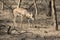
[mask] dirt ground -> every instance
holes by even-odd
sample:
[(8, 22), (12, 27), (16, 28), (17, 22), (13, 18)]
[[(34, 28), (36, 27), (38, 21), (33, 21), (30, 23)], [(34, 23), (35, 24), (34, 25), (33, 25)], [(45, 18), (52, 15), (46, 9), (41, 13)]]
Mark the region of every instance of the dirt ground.
[[(20, 27), (21, 29), (16, 28), (19, 30), (17, 32), (20, 31), (20, 33), (17, 34), (16, 32), (11, 34), (9, 34), (9, 35), (5, 32), (4, 31), (0, 31), (0, 40), (60, 40), (60, 29), (58, 31), (55, 30), (55, 27), (51, 26), (51, 27), (47, 27), (46, 29), (45, 27), (40, 27), (40, 28), (37, 27), (37, 28), (33, 28), (32, 26), (30, 29), (29, 27), (25, 27), (24, 25), (23, 27)], [(20, 24), (19, 24), (20, 25)], [(60, 25), (59, 26), (60, 26)], [(24, 28), (23, 27), (24, 27)]]

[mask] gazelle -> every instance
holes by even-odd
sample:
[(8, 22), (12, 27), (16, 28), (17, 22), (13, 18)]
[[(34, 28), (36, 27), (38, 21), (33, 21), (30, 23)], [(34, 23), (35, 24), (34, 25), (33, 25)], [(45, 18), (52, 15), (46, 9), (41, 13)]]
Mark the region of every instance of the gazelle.
[[(17, 7), (17, 9), (16, 7), (13, 11), (14, 19), (13, 20), (13, 24), (16, 28), (17, 26), (17, 25), (15, 21), (16, 21), (17, 14), (18, 15), (22, 15), (20, 16), (26, 17), (32, 20), (34, 20), (33, 15), (32, 13), (28, 12), (29, 11), (23, 8), (19, 7), (20, 5), (21, 0), (19, 0)], [(31, 6), (32, 6), (32, 5), (31, 4)]]
[(16, 21), (15, 23), (17, 15), (21, 15), (25, 17), (30, 18), (32, 20), (34, 20), (33, 15), (29, 13), (26, 9), (22, 8), (17, 8), (13, 10), (14, 19), (13, 20), (14, 26), (17, 26)]

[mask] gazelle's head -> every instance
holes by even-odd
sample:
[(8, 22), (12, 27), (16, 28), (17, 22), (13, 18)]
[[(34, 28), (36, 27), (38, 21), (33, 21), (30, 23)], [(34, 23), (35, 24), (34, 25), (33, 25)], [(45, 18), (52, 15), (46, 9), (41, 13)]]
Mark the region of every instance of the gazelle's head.
[(34, 20), (33, 15), (32, 13), (28, 13), (27, 12), (26, 17), (32, 20)]

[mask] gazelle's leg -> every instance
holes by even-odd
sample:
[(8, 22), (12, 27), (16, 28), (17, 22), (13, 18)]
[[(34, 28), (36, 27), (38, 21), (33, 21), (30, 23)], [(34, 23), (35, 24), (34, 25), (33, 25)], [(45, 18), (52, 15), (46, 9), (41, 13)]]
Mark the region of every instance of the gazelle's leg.
[(28, 22), (30, 28), (30, 19), (28, 19)]
[(20, 27), (22, 30), (23, 26), (22, 28), (23, 17), (24, 16), (20, 15), (21, 16), (21, 20)]
[(15, 29), (16, 26), (17, 28), (16, 20), (16, 16), (18, 16), (14, 13), (13, 24)]

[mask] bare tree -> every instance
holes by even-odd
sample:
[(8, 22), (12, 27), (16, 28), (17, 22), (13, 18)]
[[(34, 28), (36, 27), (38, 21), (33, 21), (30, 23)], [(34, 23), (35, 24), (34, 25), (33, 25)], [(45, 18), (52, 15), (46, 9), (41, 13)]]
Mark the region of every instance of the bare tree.
[(53, 19), (54, 23), (54, 27), (57, 27), (54, 29), (58, 30), (58, 28), (57, 17), (55, 5), (55, 0), (51, 0), (52, 12)]
[(4, 10), (4, 0), (2, 0), (2, 10)]
[(37, 8), (36, 0), (33, 0), (36, 12), (35, 16), (35, 20), (36, 18), (38, 13)]
[(21, 0), (19, 0), (18, 3), (17, 7), (18, 9), (21, 5), (19, 4), (21, 4)]

